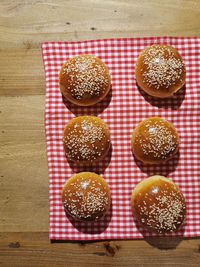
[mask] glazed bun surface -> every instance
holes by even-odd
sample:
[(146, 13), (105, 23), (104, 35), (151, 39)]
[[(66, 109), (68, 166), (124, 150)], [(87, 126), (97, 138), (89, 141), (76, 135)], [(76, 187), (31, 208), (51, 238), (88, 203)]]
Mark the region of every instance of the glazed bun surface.
[(177, 132), (175, 128), (171, 123), (164, 119), (159, 117), (151, 117), (146, 119), (139, 123), (133, 131), (132, 138), (132, 151), (136, 158), (144, 163), (151, 164), (157, 164), (162, 163), (170, 159), (177, 153), (179, 146), (179, 137)]
[(110, 139), (110, 134), (108, 126), (104, 123), (102, 119), (94, 116), (79, 116), (81, 117), (76, 117), (70, 120), (64, 129), (63, 142), (66, 155), (69, 160), (79, 163), (92, 163), (104, 158), (109, 150), (111, 142)]
[(182, 224), (185, 218), (186, 210), (185, 199), (183, 195), (177, 185), (170, 180), (162, 176), (156, 175), (145, 179), (136, 186), (132, 193), (132, 197), (131, 202), (133, 210), (134, 215), (141, 226), (150, 231), (158, 233), (166, 233), (173, 232), (178, 230)]
[(70, 179), (68, 179), (63, 188), (62, 193), (62, 199), (65, 211), (73, 218), (80, 221), (94, 221), (98, 220), (104, 216), (110, 207), (111, 200), (110, 191), (108, 185), (104, 179), (100, 176), (94, 173), (88, 172), (84, 172), (73, 175)]
[(76, 105), (83, 106), (88, 106), (93, 105), (102, 100), (108, 93), (110, 89), (111, 85), (111, 80), (108, 68), (103, 62), (102, 60), (92, 55), (80, 55), (67, 60), (66, 62), (62, 67), (60, 71), (59, 79), (60, 87), (61, 92), (65, 99)]
[(185, 79), (186, 75), (185, 65), (182, 58), (178, 52), (174, 47), (167, 45), (161, 45), (155, 44), (143, 50), (140, 54), (137, 60), (135, 69), (136, 81), (140, 88), (148, 94), (155, 97), (161, 98), (165, 98), (170, 97), (180, 89), (182, 88), (185, 83)]

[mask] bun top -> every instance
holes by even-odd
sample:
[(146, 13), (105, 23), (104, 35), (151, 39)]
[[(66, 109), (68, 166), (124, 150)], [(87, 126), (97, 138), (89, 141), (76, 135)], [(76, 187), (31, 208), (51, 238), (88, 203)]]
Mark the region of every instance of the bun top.
[(61, 69), (59, 78), (60, 82), (60, 88), (62, 93), (66, 99), (73, 103), (77, 105), (81, 105), (86, 106), (92, 105), (98, 102), (104, 98), (108, 92), (110, 88), (110, 80), (111, 80), (107, 66), (98, 58), (92, 55), (80, 55), (70, 59), (63, 65)]
[(159, 117), (151, 117), (146, 119), (139, 123), (136, 127), (133, 132), (132, 139), (132, 146), (133, 152), (138, 159), (146, 163), (155, 164), (160, 163), (169, 159), (177, 152), (179, 144), (179, 137), (177, 132), (175, 128), (171, 123), (164, 119)]
[(145, 91), (149, 94), (156, 97), (168, 97), (172, 95), (184, 85), (185, 81), (185, 66), (183, 62), (182, 58), (178, 52), (174, 47), (167, 45), (161, 45), (155, 44), (143, 50), (139, 56), (136, 65), (136, 78), (139, 86)]
[(89, 221), (97, 220), (101, 218), (106, 213), (110, 206), (110, 191), (108, 185), (104, 179), (100, 176), (94, 173), (88, 172), (84, 172), (73, 175), (65, 184), (62, 193), (62, 199), (64, 206), (65, 210), (76, 220)]
[(106, 124), (100, 118), (93, 116), (79, 116), (81, 117), (76, 117), (70, 120), (66, 126), (64, 132), (63, 140), (65, 151), (67, 156), (70, 160), (84, 163), (88, 162), (92, 162), (97, 160), (105, 156), (109, 149), (110, 145), (110, 135), (109, 130)]
[(133, 191), (132, 196), (132, 202), (134, 213), (140, 223), (146, 228), (154, 232), (160, 233), (164, 233), (176, 231), (180, 227), (184, 220), (186, 211), (185, 200), (183, 195), (177, 185), (170, 180), (162, 176), (155, 175), (144, 180), (137, 185)]

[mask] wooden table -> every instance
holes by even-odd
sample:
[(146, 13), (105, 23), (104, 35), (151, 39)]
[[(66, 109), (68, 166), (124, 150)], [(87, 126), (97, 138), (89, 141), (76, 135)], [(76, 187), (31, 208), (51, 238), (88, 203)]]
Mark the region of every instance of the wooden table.
[(12, 1), (0, 0), (0, 126), (0, 257), (0, 266), (35, 266), (86, 266), (175, 266), (195, 267), (200, 266), (200, 239), (181, 240), (177, 238), (169, 239), (150, 239), (143, 241), (137, 241), (83, 242), (50, 243), (48, 236), (48, 184), (47, 163), (44, 130), (44, 96), (45, 92), (44, 73), (42, 61), (40, 43), (46, 41), (95, 39), (109, 37), (126, 37), (166, 35), (199, 36), (200, 18), (200, 1), (179, 0), (135, 1), (106, 1), (100, 0), (92, 1), (30, 0)]

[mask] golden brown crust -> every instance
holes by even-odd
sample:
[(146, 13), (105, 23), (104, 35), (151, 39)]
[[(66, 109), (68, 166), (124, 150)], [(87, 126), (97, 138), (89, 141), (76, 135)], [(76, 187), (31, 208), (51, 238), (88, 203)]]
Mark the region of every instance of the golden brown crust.
[(105, 157), (110, 147), (110, 135), (108, 126), (100, 118), (93, 116), (81, 116), (72, 119), (69, 121), (64, 130), (63, 142), (65, 151), (67, 156), (69, 160), (78, 162), (83, 163), (92, 163), (99, 160), (104, 157)]
[(164, 98), (170, 97), (180, 89), (182, 88), (185, 83), (185, 79), (186, 75), (185, 65), (182, 58), (178, 52), (174, 47), (167, 45), (161, 45), (155, 44), (143, 50), (140, 54), (137, 60), (136, 65), (135, 71), (136, 79), (138, 86), (148, 94), (155, 97)]
[(104, 216), (109, 209), (111, 201), (111, 199), (109, 187), (105, 180), (100, 176), (94, 173), (88, 172), (83, 172), (74, 175), (69, 179), (68, 179), (63, 188), (62, 193), (62, 199), (65, 210), (70, 216), (76, 220), (87, 221), (94, 221), (98, 220)]
[(60, 88), (61, 92), (66, 99), (74, 104), (82, 106), (88, 106), (93, 105), (102, 100), (108, 93), (110, 89), (111, 84), (111, 80), (108, 68), (102, 61), (102, 60), (92, 55), (79, 55), (68, 60), (62, 67), (60, 72), (59, 77)]
[(185, 199), (183, 195), (177, 185), (170, 180), (162, 176), (153, 176), (144, 180), (137, 185), (133, 191), (131, 201), (132, 206), (134, 215), (139, 223), (145, 228), (151, 231), (158, 233), (165, 233), (177, 231), (180, 227), (185, 219), (186, 209)]
[(150, 164), (158, 164), (166, 161), (170, 159), (177, 153), (179, 146), (179, 137), (177, 132), (175, 128), (171, 123), (164, 119), (159, 117), (151, 117), (144, 120), (137, 125), (133, 132), (132, 137), (132, 151), (136, 158), (145, 163)]

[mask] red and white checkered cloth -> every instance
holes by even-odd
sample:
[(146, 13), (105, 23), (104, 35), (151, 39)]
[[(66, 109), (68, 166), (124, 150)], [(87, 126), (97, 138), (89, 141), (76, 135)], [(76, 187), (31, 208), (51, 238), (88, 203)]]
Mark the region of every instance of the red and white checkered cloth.
[[(187, 204), (187, 220), (183, 229), (170, 235), (187, 237), (200, 236), (200, 142), (199, 138), (200, 128), (200, 38), (170, 37), (156, 37), (154, 38), (136, 38), (96, 40), (77, 42), (46, 42), (42, 44), (42, 48), (46, 79), (46, 99), (45, 122), (49, 176), (50, 202), (50, 239), (77, 240), (124, 239), (130, 239), (141, 238), (154, 235), (137, 226), (131, 211), (130, 200), (132, 190), (139, 181), (153, 174), (161, 174), (173, 179), (178, 184), (186, 198)], [(110, 129), (112, 141), (112, 156), (110, 162), (108, 157), (96, 166), (93, 170), (101, 173), (110, 186), (112, 197), (112, 210), (102, 221), (91, 224), (86, 224), (81, 222), (71, 223), (65, 214), (61, 200), (61, 190), (66, 180), (76, 171), (81, 171), (74, 166), (69, 166), (64, 153), (62, 142), (63, 128), (72, 117), (79, 115), (92, 113), (99, 116), (107, 123)], [(187, 70), (186, 89), (181, 91), (176, 98), (161, 100), (156, 100), (145, 95), (137, 89), (134, 72), (135, 62), (141, 50), (155, 43), (162, 43), (169, 44), (177, 48), (185, 61)], [(76, 107), (72, 105), (66, 106), (63, 102), (58, 83), (58, 73), (62, 65), (67, 59), (80, 54), (93, 54), (100, 58), (108, 65), (112, 79), (112, 99), (110, 95), (104, 101), (92, 107)], [(131, 136), (133, 128), (142, 120), (151, 116), (160, 116), (172, 122), (178, 130), (181, 140), (180, 155), (167, 163), (159, 166), (145, 166), (134, 160), (131, 150)]]

